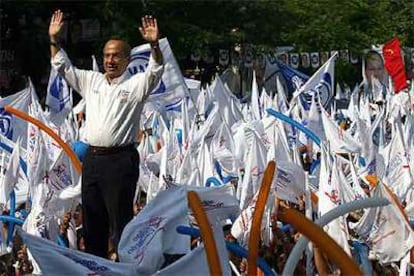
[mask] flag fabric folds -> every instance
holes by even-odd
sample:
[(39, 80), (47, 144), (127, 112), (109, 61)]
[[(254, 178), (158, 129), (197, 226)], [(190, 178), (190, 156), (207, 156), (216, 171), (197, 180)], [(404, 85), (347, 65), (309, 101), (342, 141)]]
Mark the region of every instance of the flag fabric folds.
[(16, 144), (10, 157), (4, 177), (0, 187), (1, 187), (0, 192), (0, 203), (2, 203), (6, 204), (9, 198), (10, 194), (13, 190), (18, 181), (20, 164), (20, 140), (19, 138)]
[(125, 226), (118, 248), (119, 258), (121, 262), (136, 264), (142, 273), (147, 274), (153, 274), (161, 268), (165, 260), (164, 254), (184, 254), (189, 251), (190, 243), (189, 237), (178, 234), (175, 229), (180, 225), (188, 225), (186, 192), (185, 187), (173, 187), (169, 189), (159, 192), (157, 196), (150, 202), (145, 207), (138, 215)]
[(333, 97), (334, 81), (334, 71), (335, 61), (336, 55), (330, 57), (328, 61), (323, 65), (307, 80), (293, 96), (293, 98), (300, 96), (301, 102), (303, 106), (306, 110), (309, 110), (313, 95), (318, 95), (320, 102), (326, 109), (329, 105)]
[(384, 64), (386, 69), (390, 75), (394, 83), (394, 88), (396, 93), (400, 93), (399, 92), (407, 87), (407, 81), (403, 59), (401, 53), (401, 49), (398, 37), (394, 37), (394, 38), (383, 45), (383, 53), (385, 64)]
[[(160, 49), (163, 53), (164, 61), (164, 72), (161, 81), (151, 93), (149, 100), (151, 102), (161, 102), (166, 105), (174, 103), (182, 97), (188, 96), (188, 90), (181, 72), (167, 39), (163, 38), (159, 40)], [(136, 47), (131, 50), (131, 59), (127, 69), (131, 75), (135, 74), (139, 72), (144, 72), (148, 65), (149, 57), (151, 53), (150, 44), (145, 44)]]
[(59, 127), (63, 122), (67, 115), (71, 112), (73, 103), (72, 96), (72, 92), (66, 81), (59, 74), (53, 67), (50, 70), (50, 74), (46, 97), (46, 104), (49, 108), (50, 113), (50, 117), (55, 124)]
[(102, 276), (119, 275), (129, 276), (138, 275), (142, 275), (142, 271), (139, 270), (137, 264), (122, 263), (118, 263), (99, 257), (76, 250), (63, 247), (51, 241), (28, 234), (23, 231), (18, 231), (24, 242), (28, 247), (33, 256), (40, 268), (43, 275), (104, 275)]

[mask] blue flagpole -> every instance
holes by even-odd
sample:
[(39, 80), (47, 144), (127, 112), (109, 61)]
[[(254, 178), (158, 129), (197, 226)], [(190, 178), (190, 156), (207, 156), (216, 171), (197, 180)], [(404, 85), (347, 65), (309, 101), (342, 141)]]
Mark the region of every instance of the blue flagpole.
[[(10, 194), (10, 212), (8, 216), (6, 215), (1, 215), (0, 217), (0, 221), (7, 222), (9, 223), (8, 229), (7, 244), (8, 245), (9, 245), (11, 241), (12, 243), (15, 224), (23, 225), (23, 221), (20, 220), (15, 217), (16, 206), (16, 197), (14, 189)], [(25, 161), (20, 157), (19, 158), (19, 162), (22, 169), (25, 174), (26, 176), (27, 174), (27, 165)], [(13, 149), (9, 146), (6, 144), (2, 142), (0, 142), (0, 147), (7, 151), (7, 152), (12, 153)]]

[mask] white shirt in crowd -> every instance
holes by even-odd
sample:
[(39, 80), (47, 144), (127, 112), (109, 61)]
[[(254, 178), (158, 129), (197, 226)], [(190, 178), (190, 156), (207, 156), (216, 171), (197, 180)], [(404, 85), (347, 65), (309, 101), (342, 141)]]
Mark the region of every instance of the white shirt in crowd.
[(138, 133), (141, 113), (146, 99), (150, 93), (156, 86), (161, 78), (165, 66), (157, 64), (150, 54), (150, 56), (147, 70), (143, 73), (137, 73), (131, 77), (127, 69), (120, 77), (113, 79), (110, 83), (104, 74), (99, 72), (79, 69), (72, 65), (64, 50), (61, 48), (52, 60), (52, 65), (69, 84), (75, 90), (86, 100), (86, 107), (85, 137), (89, 144), (93, 146), (109, 147), (130, 145), (136, 142)]

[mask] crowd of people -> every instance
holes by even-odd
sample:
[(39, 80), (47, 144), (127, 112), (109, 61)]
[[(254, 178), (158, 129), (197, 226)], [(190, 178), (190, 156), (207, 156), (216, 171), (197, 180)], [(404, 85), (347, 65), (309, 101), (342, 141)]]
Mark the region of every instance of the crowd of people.
[[(271, 225), (272, 239), (267, 246), (262, 241), (259, 250), (259, 255), (274, 272), (281, 274), (283, 271), (288, 257), (301, 235), (295, 228), (282, 222), (275, 218)], [(11, 247), (7, 249), (0, 258), (0, 275), (32, 275), (33, 271), (32, 257), (29, 259), (27, 247), (22, 241), (19, 235), (15, 235)], [(67, 212), (59, 221), (59, 235), (55, 242), (59, 245), (78, 250), (85, 251), (82, 230), (82, 209), (79, 204), (72, 212)], [(313, 246), (310, 268), (313, 275), (341, 275), (340, 270), (329, 262), (324, 254), (317, 247)], [(373, 275), (398, 275), (398, 266), (389, 264), (385, 265), (379, 263), (375, 258), (365, 260), (371, 263)], [(247, 259), (236, 255), (229, 250), (229, 259), (234, 265), (240, 274), (238, 274), (233, 271), (233, 275), (247, 275)], [(292, 208), (304, 214), (305, 211), (303, 199), (299, 204), (293, 204), (287, 201), (278, 200), (279, 208)], [(362, 244), (355, 240), (350, 240), (353, 258), (356, 263), (361, 263), (361, 258), (359, 252)], [(143, 191), (133, 206), (134, 216), (137, 216), (142, 209), (145, 208), (145, 198), (146, 194)], [(300, 260), (295, 270), (295, 275), (306, 275), (307, 267), (307, 257), (304, 255)], [(227, 225), (223, 227), (224, 237), (227, 242), (238, 243), (238, 240), (232, 236), (230, 231), (231, 225)], [(109, 246), (106, 258), (115, 262), (118, 261), (116, 249)], [(167, 258), (163, 266), (164, 267), (176, 261), (184, 255), (175, 255)], [(191, 242), (193, 250), (200, 244), (200, 237), (194, 237)], [(347, 219), (354, 222), (361, 216), (356, 213), (351, 213)], [(4, 236), (7, 236), (7, 222), (4, 225)], [(262, 271), (258, 270), (259, 276)], [(110, 239), (107, 244), (111, 244)]]
[[(40, 237), (50, 239), (49, 229), (57, 228), (56, 244), (102, 257), (119, 263), (118, 246), (125, 225), (144, 210), (153, 197), (149, 192), (150, 188), (140, 190), (133, 203), (140, 171), (137, 147), (149, 136), (157, 136), (149, 129), (142, 131), (140, 119), (144, 104), (151, 91), (158, 84), (164, 69), (163, 57), (158, 41), (159, 31), (156, 19), (150, 16), (143, 17), (140, 32), (144, 40), (150, 44), (150, 61), (146, 72), (132, 76), (126, 75), (131, 49), (127, 42), (119, 38), (111, 38), (105, 45), (103, 52), (105, 73), (82, 70), (73, 66), (60, 44), (59, 37), (64, 23), (62, 11), (58, 10), (52, 16), (49, 31), (52, 66), (86, 99), (85, 142), (89, 144), (85, 155), (80, 158), (83, 162), (81, 199), (82, 203), (67, 211), (56, 221), (56, 225), (46, 225), (43, 214), (38, 214), (36, 227)], [(294, 227), (284, 222), (275, 210), (271, 215), (271, 221), (261, 233), (259, 256), (271, 270), (278, 274), (283, 273), (288, 258), (302, 234)], [(357, 92), (357, 105), (367, 100), (372, 108), (380, 110), (385, 104), (387, 91), (381, 84), (385, 82), (384, 67), (383, 61), (378, 53), (369, 52), (365, 62), (364, 81)], [(354, 262), (358, 264), (365, 274), (380, 275), (397, 275), (400, 269), (399, 262), (381, 263), (365, 242), (350, 227), (345, 227), (350, 234), (348, 242)], [(14, 235), (13, 241), (5, 246), (0, 259), (0, 275), (30, 275), (38, 272), (33, 257), (18, 235)], [(314, 243), (301, 258), (295, 270), (295, 275), (341, 275), (339, 267), (328, 260), (327, 255)], [(321, 152), (316, 153), (306, 142), (294, 149), (299, 153), (301, 170), (314, 175), (315, 169), (321, 162)], [(274, 210), (293, 209), (306, 216), (306, 198), (300, 195), (295, 202), (275, 197)], [(248, 275), (248, 260), (228, 251), (233, 275)], [(241, 244), (241, 239), (232, 235), (232, 223), (223, 226), (224, 240), (230, 243)], [(336, 122), (340, 130), (346, 131), (354, 126), (349, 118), (338, 113)], [(359, 183), (354, 183), (368, 197), (372, 196), (373, 184), (359, 179)], [(183, 254), (165, 254), (165, 260), (160, 269), (167, 267), (182, 258)], [(348, 214), (345, 219), (347, 224), (360, 221), (365, 211), (359, 210)], [(30, 211), (26, 203), (17, 208), (18, 218), (25, 219)], [(234, 190), (243, 182), (244, 172), (229, 182), (234, 185)], [(202, 242), (199, 237), (191, 237), (191, 250), (197, 248)], [(3, 222), (2, 241), (8, 240), (8, 222)], [(159, 169), (156, 177), (164, 177), (165, 182), (174, 182), (171, 175), (159, 175)], [(351, 161), (352, 154), (337, 154), (342, 158)], [(319, 215), (315, 208), (310, 215), (314, 219)], [(391, 129), (386, 127), (385, 137), (389, 137)], [(156, 148), (159, 152), (163, 145), (157, 141)], [(407, 203), (403, 201), (402, 208), (406, 207)], [(410, 258), (414, 263), (414, 253)], [(7, 208), (2, 214), (8, 214)]]

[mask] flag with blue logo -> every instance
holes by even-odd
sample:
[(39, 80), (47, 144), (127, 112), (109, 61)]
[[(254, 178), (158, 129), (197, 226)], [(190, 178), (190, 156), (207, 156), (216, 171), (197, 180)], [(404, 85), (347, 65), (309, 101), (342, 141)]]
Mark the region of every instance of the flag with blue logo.
[(31, 92), (33, 88), (31, 86), (19, 92), (1, 99), (0, 100), (0, 135), (4, 136), (13, 141), (16, 142), (18, 137), (22, 136), (21, 144), (24, 149), (26, 145), (27, 122), (18, 118), (11, 113), (8, 112), (3, 108), (8, 105), (25, 113), (29, 112), (28, 111), (28, 107), (31, 99)]
[(288, 92), (288, 93), (292, 93), (297, 90), (308, 81), (309, 77), (305, 74), (280, 61), (276, 59), (275, 63), (277, 64), (280, 71), (285, 80)]
[[(184, 97), (189, 96), (188, 89), (185, 83), (183, 76), (167, 39), (167, 37), (159, 40), (160, 48), (163, 54), (164, 62), (164, 72), (161, 81), (151, 93), (148, 101), (159, 103), (169, 107), (170, 109), (175, 107), (178, 108), (180, 99)], [(131, 50), (131, 60), (127, 69), (131, 75), (145, 71), (148, 65), (149, 58), (151, 53), (151, 49), (149, 44), (145, 44), (136, 47)]]
[(49, 108), (50, 112), (50, 119), (58, 126), (62, 124), (69, 113), (72, 109), (73, 102), (71, 90), (66, 82), (58, 73), (54, 68), (51, 68), (50, 73), (49, 81), (47, 89), (46, 104)]
[(305, 110), (309, 110), (311, 105), (312, 99), (314, 95), (319, 97), (320, 103), (324, 106), (325, 110), (329, 106), (331, 102), (333, 97), (334, 79), (334, 70), (336, 55), (332, 55), (326, 63), (319, 68), (306, 82), (306, 83), (301, 86), (300, 89), (295, 92), (293, 96), (293, 100), (300, 96), (300, 101), (303, 106)]

